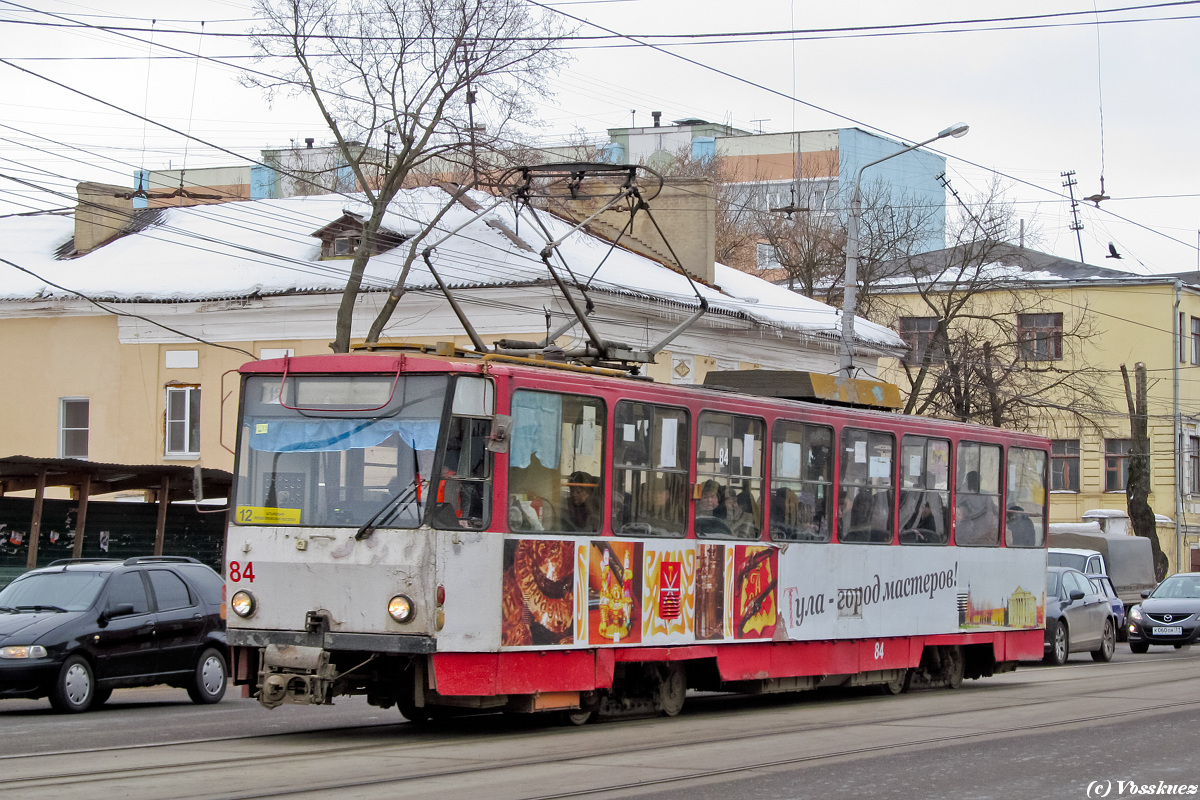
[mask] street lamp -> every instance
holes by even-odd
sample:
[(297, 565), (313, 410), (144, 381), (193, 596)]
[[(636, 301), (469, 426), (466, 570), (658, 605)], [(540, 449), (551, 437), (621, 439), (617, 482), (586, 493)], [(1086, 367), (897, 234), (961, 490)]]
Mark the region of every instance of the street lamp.
[(850, 202), (850, 212), (847, 234), (841, 340), (842, 349), (838, 375), (844, 374), (846, 378), (852, 377), (853, 365), (852, 351), (856, 305), (859, 233), (859, 223), (861, 215), (861, 198), (860, 183), (864, 169), (947, 137), (960, 138), (968, 132), (969, 126), (964, 123), (957, 123), (939, 132), (936, 136), (893, 153), (864, 165), (857, 170)]

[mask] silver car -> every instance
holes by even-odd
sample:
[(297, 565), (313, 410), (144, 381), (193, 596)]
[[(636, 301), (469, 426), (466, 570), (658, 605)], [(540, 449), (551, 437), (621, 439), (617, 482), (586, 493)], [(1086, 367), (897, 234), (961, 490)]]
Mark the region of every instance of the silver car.
[(1115, 650), (1116, 636), (1116, 622), (1108, 598), (1100, 594), (1085, 574), (1071, 568), (1051, 566), (1047, 568), (1045, 650), (1044, 660), (1048, 663), (1058, 665), (1065, 663), (1072, 652), (1090, 652), (1093, 660), (1100, 662), (1111, 661)]

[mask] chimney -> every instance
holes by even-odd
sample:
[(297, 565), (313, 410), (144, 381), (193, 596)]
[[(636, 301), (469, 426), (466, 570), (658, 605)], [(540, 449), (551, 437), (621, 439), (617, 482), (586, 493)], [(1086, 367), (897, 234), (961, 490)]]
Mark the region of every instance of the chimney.
[(304, 139), (307, 149), (313, 149), (315, 141), (315, 138), (311, 137), (307, 137)]
[[(715, 283), (715, 228), (716, 210), (713, 181), (709, 178), (668, 178), (658, 196), (650, 202), (651, 211), (670, 245), (669, 250), (653, 223), (646, 214), (636, 215), (633, 230), (621, 238), (621, 246), (675, 268), (670, 255), (671, 249), (678, 256), (680, 264), (689, 275), (709, 285)], [(562, 194), (552, 199), (552, 208), (578, 221), (585, 219), (596, 211), (607, 199), (598, 193), (572, 200), (563, 187)], [(628, 212), (609, 209), (585, 229), (592, 234), (613, 241), (628, 221)], [(612, 187), (614, 194), (620, 183), (614, 183)]]
[(77, 185), (78, 204), (74, 215), (75, 223), (74, 246), (77, 254), (84, 254), (92, 251), (115, 238), (128, 228), (133, 218), (133, 205), (131, 189), (125, 187), (93, 182), (82, 182)]
[(653, 127), (657, 128), (660, 127), (660, 123), (662, 112), (660, 111), (652, 111), (651, 114), (653, 121)]

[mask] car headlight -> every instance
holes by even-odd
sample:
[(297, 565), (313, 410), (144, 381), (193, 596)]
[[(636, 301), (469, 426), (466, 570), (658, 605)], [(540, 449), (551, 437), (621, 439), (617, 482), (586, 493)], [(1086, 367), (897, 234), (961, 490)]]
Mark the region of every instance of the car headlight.
[(388, 615), (398, 623), (406, 623), (412, 620), (414, 616), (414, 607), (411, 599), (403, 595), (399, 595), (392, 597), (388, 604)]
[(255, 598), (249, 591), (243, 590), (239, 590), (233, 594), (229, 604), (235, 614), (242, 618), (249, 618), (257, 611), (257, 602)]
[(47, 656), (47, 650), (42, 646), (37, 645), (31, 646), (18, 646), (10, 646), (0, 647), (0, 658), (9, 659), (24, 659), (43, 658)]
[(1142, 612), (1139, 605), (1133, 607), (1129, 610), (1128, 615), (1131, 620), (1140, 622), (1143, 618)]

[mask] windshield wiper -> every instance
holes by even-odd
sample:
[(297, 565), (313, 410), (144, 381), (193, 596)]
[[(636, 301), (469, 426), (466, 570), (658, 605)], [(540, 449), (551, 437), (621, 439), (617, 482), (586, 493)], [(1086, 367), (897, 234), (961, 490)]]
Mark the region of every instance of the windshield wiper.
[(419, 477), (403, 491), (393, 496), (365, 523), (359, 528), (355, 535), (355, 540), (362, 540), (371, 536), (377, 528), (390, 522), (398, 512), (401, 506), (413, 499), (419, 491)]
[(15, 609), (11, 607), (0, 607), (0, 613), (15, 613)]
[(21, 605), (16, 607), (15, 611), (33, 611), (37, 612), (44, 611), (52, 611), (62, 613), (66, 613), (66, 609), (53, 605), (45, 605), (37, 604), (35, 605)]

